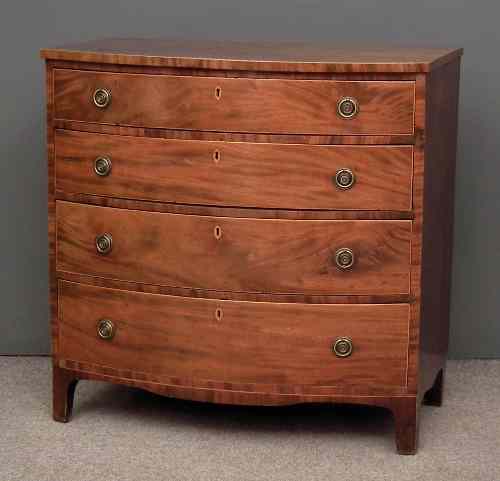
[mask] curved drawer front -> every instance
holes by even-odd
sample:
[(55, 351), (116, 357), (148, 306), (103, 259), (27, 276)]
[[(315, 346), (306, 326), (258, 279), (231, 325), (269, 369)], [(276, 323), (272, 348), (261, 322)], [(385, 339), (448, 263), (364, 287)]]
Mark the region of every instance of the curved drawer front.
[[(407, 362), (409, 305), (405, 304), (374, 305), (360, 304), (297, 304), (197, 299), (117, 290), (59, 282), (59, 358), (161, 376), (170, 376), (178, 380), (209, 380), (214, 382), (340, 386), (404, 386)], [(353, 349), (349, 357), (337, 357), (331, 348), (339, 337), (350, 337)], [(112, 322), (113, 338), (106, 340), (98, 335), (97, 326), (102, 318)]]
[[(156, 213), (84, 205), (58, 201), (56, 209), (57, 225), (57, 270), (82, 273), (103, 277), (177, 287), (186, 287), (245, 292), (324, 294), (408, 294), (409, 288), (411, 221), (401, 220), (352, 221), (330, 220), (286, 220), (235, 218)], [(341, 269), (335, 263), (349, 264), (348, 256), (335, 257), (341, 248), (352, 249), (354, 263), (351, 268)], [(97, 253), (96, 240), (100, 235), (102, 240), (100, 247), (103, 253)], [(102, 239), (105, 233), (110, 239)]]
[[(412, 134), (414, 126), (414, 81), (369, 81), (301, 80), (201, 77), (113, 73), (55, 69), (55, 118), (129, 126), (231, 132), (337, 135), (352, 134), (374, 134), (379, 135)], [(344, 118), (338, 113), (339, 103), (346, 98), (355, 100), (358, 111), (350, 118)], [(106, 99), (107, 106), (97, 107), (92, 97), (98, 89), (107, 91), (110, 97)]]
[[(162, 139), (88, 133), (58, 130), (55, 137), (56, 155), (56, 188), (62, 191), (124, 198), (192, 204), (301, 209), (411, 210), (411, 178), (413, 154), (413, 146), (325, 146)], [(346, 169), (351, 171), (354, 179), (351, 187), (345, 188), (338, 184), (338, 176)], [(95, 161), (101, 158), (109, 159), (111, 168), (103, 174), (95, 171)]]

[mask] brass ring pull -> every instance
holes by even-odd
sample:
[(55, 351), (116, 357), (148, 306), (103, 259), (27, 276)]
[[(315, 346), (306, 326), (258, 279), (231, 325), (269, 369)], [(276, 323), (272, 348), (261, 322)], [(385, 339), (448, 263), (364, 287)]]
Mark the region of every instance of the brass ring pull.
[(336, 171), (335, 178), (335, 184), (339, 189), (346, 190), (352, 188), (355, 182), (355, 175), (352, 170), (346, 168), (342, 168)]
[(338, 357), (343, 358), (347, 357), (351, 355), (353, 351), (353, 343), (351, 339), (347, 337), (341, 337), (336, 339), (332, 347), (334, 354)]
[(111, 234), (108, 233), (104, 233), (104, 234), (97, 236), (95, 240), (96, 249), (99, 254), (104, 255), (108, 254), (112, 249), (112, 238)]
[(339, 116), (345, 119), (349, 119), (354, 117), (358, 114), (359, 110), (359, 106), (358, 102), (355, 98), (351, 97), (343, 97), (338, 101), (337, 108), (337, 112)]
[(110, 104), (111, 100), (111, 91), (107, 89), (103, 88), (99, 88), (94, 91), (93, 96), (93, 101), (96, 107), (101, 108), (105, 108)]
[(97, 332), (99, 337), (104, 340), (110, 340), (114, 337), (116, 329), (115, 328), (114, 324), (111, 320), (107, 319), (100, 319), (97, 325)]
[(341, 248), (336, 251), (335, 256), (335, 260), (336, 266), (340, 269), (344, 270), (352, 268), (354, 264), (355, 260), (355, 256), (352, 250), (348, 248)]
[(100, 157), (102, 156), (95, 158), (94, 165), (94, 172), (99, 176), (104, 177), (109, 175), (111, 171), (112, 165), (111, 159), (107, 157)]

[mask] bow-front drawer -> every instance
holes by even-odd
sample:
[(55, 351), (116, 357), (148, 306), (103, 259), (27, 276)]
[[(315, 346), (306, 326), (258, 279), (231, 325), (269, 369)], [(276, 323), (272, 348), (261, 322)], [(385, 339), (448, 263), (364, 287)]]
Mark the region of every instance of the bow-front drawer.
[(318, 389), (322, 386), (403, 387), (406, 383), (409, 304), (304, 304), (210, 300), (141, 293), (59, 282), (59, 357), (64, 359), (157, 376), (164, 382), (201, 384), (203, 380), (213, 383), (233, 383), (232, 390), (247, 390), (247, 383), (287, 385), (288, 390), (294, 385)]
[(55, 135), (56, 155), (56, 188), (61, 191), (123, 198), (192, 204), (297, 209), (349, 209), (411, 211), (411, 187), (413, 152), (413, 146), (391, 146), (299, 145), (264, 143), (224, 142), (133, 137), (58, 130)]
[(139, 127), (258, 133), (337, 135), (357, 134), (378, 135), (412, 134), (414, 127), (414, 81), (299, 80), (182, 76), (117, 73), (56, 69), (54, 79), (55, 118), (60, 119)]
[(246, 292), (317, 294), (409, 294), (411, 220), (287, 220), (217, 217), (148, 212), (84, 205), (58, 201), (56, 209), (57, 231), (57, 266), (59, 270), (124, 280), (170, 286)]

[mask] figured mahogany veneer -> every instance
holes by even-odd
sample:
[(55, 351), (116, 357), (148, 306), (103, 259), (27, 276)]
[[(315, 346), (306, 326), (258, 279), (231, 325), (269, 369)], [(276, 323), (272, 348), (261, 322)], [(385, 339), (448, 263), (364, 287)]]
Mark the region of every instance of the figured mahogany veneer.
[[(382, 390), (388, 387), (403, 389), (406, 384), (409, 306), (405, 304), (380, 305), (358, 304), (312, 304), (230, 301), (195, 299), (101, 288), (66, 282), (60, 282), (59, 301), (61, 357), (168, 378), (190, 378), (194, 383), (212, 380), (231, 384), (232, 390), (245, 390), (245, 384), (270, 384), (300, 392), (302, 385), (306, 392), (326, 392), (337, 386), (346, 391), (367, 386)], [(344, 359), (332, 356), (332, 344), (340, 336), (352, 337), (356, 354)], [(96, 337), (96, 321), (102, 318), (111, 318), (115, 324), (116, 332), (112, 341), (107, 342)]]
[[(308, 145), (265, 143), (203, 141), (136, 137), (57, 130), (55, 136), (56, 160), (56, 189), (64, 192), (134, 199), (190, 204), (292, 209), (390, 210), (411, 211), (411, 191), (413, 146), (388, 146)], [(348, 190), (342, 190), (335, 185), (336, 172), (345, 168), (352, 170), (355, 176), (355, 184)], [(112, 164), (111, 173), (103, 179), (94, 172), (94, 160), (102, 156), (109, 158)]]
[[(420, 404), (441, 405), (448, 337), (450, 277), (460, 49), (352, 49), (327, 46), (214, 43), (117, 39), (41, 51), (47, 62), (50, 281), (52, 316), (54, 419), (69, 421), (77, 382), (84, 379), (105, 381), (143, 388), (167, 396), (207, 402), (264, 405), (281, 405), (308, 402), (342, 402), (375, 405), (389, 409), (394, 413), (397, 451), (406, 455), (416, 452)], [(336, 109), (342, 98), (351, 98), (359, 109), (352, 118), (343, 118)], [(335, 175), (344, 168), (352, 172), (356, 182), (345, 190), (335, 182)], [(354, 266), (340, 270), (336, 253), (343, 248), (352, 249)], [(106, 89), (112, 98), (108, 105), (99, 108), (92, 99), (96, 89)], [(110, 252), (97, 253), (95, 239), (106, 233), (112, 239)], [(106, 172), (95, 172), (96, 158), (105, 158)]]
[[(358, 81), (294, 80), (148, 75), (94, 72), (64, 69), (55, 69), (55, 118), (127, 126), (232, 132), (266, 132), (296, 134), (409, 134), (413, 132), (414, 98), (414, 81)], [(344, 97), (355, 97), (359, 103), (359, 114), (347, 122), (337, 114), (337, 102)], [(107, 109), (97, 109), (89, 100), (98, 87), (111, 91), (112, 101)]]
[(351, 74), (371, 72), (394, 73), (412, 73), (429, 72), (449, 62), (456, 61), (462, 54), (462, 49), (418, 47), (420, 48), (364, 46), (340, 45), (336, 42), (315, 43), (293, 42), (264, 42), (210, 41), (175, 39), (116, 38), (84, 42), (57, 48), (44, 49), (40, 52), (43, 58), (65, 61), (105, 64), (130, 68), (134, 66), (151, 67), (173, 67), (223, 71), (281, 72), (285, 74), (291, 72), (320, 73), (347, 73)]
[[(324, 294), (405, 294), (409, 293), (411, 221), (371, 221), (367, 220), (351, 221), (250, 219), (156, 213), (90, 206), (57, 201), (57, 268), (61, 271), (77, 272), (108, 278), (171, 286), (245, 292)], [(341, 270), (335, 265), (335, 252), (342, 247), (352, 248), (356, 261), (351, 269)], [(95, 242), (96, 237), (105, 233), (112, 235), (112, 251), (105, 255), (97, 253)]]

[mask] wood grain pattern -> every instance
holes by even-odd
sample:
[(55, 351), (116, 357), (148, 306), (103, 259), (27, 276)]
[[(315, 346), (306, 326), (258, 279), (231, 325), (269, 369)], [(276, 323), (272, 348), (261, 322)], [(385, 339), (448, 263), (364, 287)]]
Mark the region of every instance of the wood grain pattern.
[[(304, 402), (345, 402), (381, 405), (394, 413), (398, 452), (408, 454), (416, 451), (420, 402), (441, 404), (448, 334), (453, 188), (460, 50), (402, 49), (340, 49), (294, 45), (232, 45), (115, 40), (41, 52), (47, 60), (47, 134), (49, 181), (49, 233), (54, 382), (54, 419), (68, 421), (75, 387), (79, 379), (103, 380), (142, 388), (165, 395), (208, 402), (277, 405)], [(350, 368), (335, 357), (331, 372), (322, 349), (332, 329), (354, 330), (362, 349)], [(352, 191), (328, 194), (328, 172), (346, 158), (357, 167), (360, 181)], [(123, 337), (107, 351), (92, 333), (101, 305), (115, 314)], [(352, 272), (339, 272), (332, 264), (332, 253), (343, 242), (352, 241), (359, 261)], [(344, 121), (335, 115), (336, 94), (358, 96), (362, 102), (358, 121)], [(95, 114), (89, 95), (102, 79), (111, 82), (113, 99), (109, 110)], [(114, 154), (112, 176), (95, 180), (91, 175), (92, 157), (105, 149)], [(109, 257), (96, 256), (94, 237), (111, 227), (115, 244)], [(203, 162), (215, 145), (222, 154), (219, 164)], [(147, 338), (143, 326), (158, 330), (159, 336)], [(216, 86), (223, 88), (220, 101), (212, 95)], [(219, 306), (225, 315), (217, 322), (214, 312)], [(215, 227), (223, 228), (219, 241), (213, 236)], [(58, 306), (56, 279), (59, 279), (61, 302)], [(175, 349), (159, 355), (170, 341)], [(224, 355), (237, 360), (232, 364), (224, 361)], [(339, 86), (357, 89), (340, 93)], [(217, 334), (231, 341), (222, 345)], [(359, 159), (357, 152), (371, 153)]]
[[(197, 379), (236, 384), (256, 383), (261, 384), (286, 385), (289, 390), (293, 385), (344, 386), (404, 386), (406, 363), (409, 307), (403, 304), (383, 305), (313, 305), (192, 299), (99, 288), (64, 282), (60, 284), (60, 358), (93, 363), (115, 368), (180, 378)], [(351, 337), (355, 349), (349, 358), (338, 358), (332, 352), (332, 342), (341, 335)], [(112, 319), (117, 332), (110, 342), (97, 337), (96, 325), (100, 318)], [(215, 315), (218, 308), (221, 313), (219, 318)]]
[(58, 307), (57, 298), (57, 287), (56, 258), (55, 254), (56, 244), (55, 205), (56, 207), (55, 192), (55, 154), (54, 131), (52, 127), (54, 111), (53, 66), (49, 60), (45, 67), (46, 99), (46, 108), (47, 130), (46, 134), (47, 156), (47, 225), (49, 256), (48, 260), (49, 280), (49, 318), (51, 334), (51, 353), (55, 358), (57, 355), (57, 335), (58, 331), (57, 312)]
[(374, 405), (390, 409), (398, 409), (400, 401), (409, 400), (415, 400), (415, 395), (398, 394), (393, 387), (386, 393), (377, 393), (381, 388), (363, 388), (370, 391), (370, 394), (329, 392), (329, 388), (325, 388), (325, 392), (315, 394), (291, 392), (291, 390), (273, 390), (273, 385), (263, 385), (269, 388), (264, 392), (251, 390), (258, 385), (247, 384), (247, 390), (243, 391), (231, 390), (232, 384), (224, 383), (220, 387), (217, 383), (207, 382), (205, 387), (194, 386), (188, 379), (183, 385), (178, 380), (174, 380), (178, 384), (169, 384), (155, 376), (128, 370), (119, 370), (108, 367), (68, 360), (60, 360), (58, 364), (59, 368), (67, 372), (68, 376), (78, 380), (84, 379), (111, 382), (128, 386), (145, 389), (162, 395), (203, 402), (212, 402), (224, 404), (255, 405), (286, 405), (304, 403), (329, 402)]
[(426, 102), (426, 122), (427, 140), (425, 145), (424, 202), (424, 213), (422, 267), (422, 289), (420, 354), (420, 391), (422, 395), (435, 384), (436, 379), (445, 369), (448, 347), (450, 307), (451, 265), (453, 241), (453, 214), (455, 167), (457, 135), (460, 66), (458, 61), (449, 64), (427, 77)]
[(402, 80), (414, 81), (417, 73), (405, 73), (375, 72), (365, 73), (327, 72), (306, 72), (239, 70), (235, 72), (233, 69), (210, 69), (202, 68), (149, 66), (143, 65), (139, 66), (119, 64), (111, 64), (76, 61), (50, 60), (56, 69), (71, 69), (95, 72), (105, 72), (135, 74), (166, 75), (227, 78), (249, 78), (303, 80), (370, 80), (383, 81)]
[(103, 287), (155, 294), (162, 294), (183, 297), (229, 300), (236, 300), (260, 302), (276, 302), (318, 304), (347, 304), (354, 303), (373, 304), (414, 303), (414, 299), (408, 294), (345, 295), (315, 295), (300, 293), (274, 294), (255, 292), (239, 292), (194, 288), (173, 287), (112, 279), (85, 274), (65, 271), (57, 271), (58, 279)]
[[(56, 150), (56, 189), (64, 192), (92, 194), (111, 197), (172, 202), (177, 203), (290, 209), (411, 210), (412, 146), (308, 146), (283, 144), (173, 140), (87, 133), (57, 130), (55, 138)], [(349, 190), (338, 189), (334, 180), (336, 171), (348, 167), (356, 177), (355, 185)], [(94, 173), (94, 160), (102, 155), (112, 161), (111, 173), (104, 178)]]
[(139, 137), (187, 140), (200, 140), (230, 142), (270, 143), (316, 145), (414, 145), (417, 139), (416, 133), (397, 135), (316, 135), (294, 134), (252, 133), (220, 132), (150, 128), (138, 127), (131, 127), (91, 123), (60, 119), (55, 119), (53, 123), (55, 129)]
[[(66, 69), (55, 69), (55, 118), (128, 126), (197, 130), (302, 134), (408, 134), (413, 133), (414, 83), (407, 81), (340, 81), (221, 78), (91, 72)], [(337, 113), (337, 102), (344, 97), (355, 97), (359, 103), (359, 114), (351, 119), (343, 119)], [(96, 88), (110, 89), (112, 96), (111, 104), (105, 109), (96, 108), (92, 100), (92, 95)], [(221, 89), (220, 100), (215, 95), (216, 89)]]
[[(386, 394), (363, 394), (331, 392), (317, 394), (291, 392), (288, 390), (269, 390), (262, 392), (251, 390), (253, 385), (247, 385), (247, 390), (243, 391), (230, 390), (231, 385), (226, 382), (222, 388), (209, 382), (207, 388), (195, 386), (191, 383), (179, 384), (168, 384), (163, 380), (159, 381), (153, 376), (126, 370), (117, 370), (110, 368), (81, 362), (61, 360), (58, 368), (54, 370), (55, 374), (60, 372), (65, 374), (54, 378), (58, 383), (58, 392), (68, 386), (66, 380), (71, 380), (75, 383), (80, 380), (93, 380), (109, 382), (147, 390), (165, 396), (169, 396), (182, 399), (225, 404), (281, 406), (302, 403), (316, 403), (320, 402), (358, 404), (378, 406), (391, 410), (394, 416), (396, 431), (396, 446), (399, 454), (415, 454), (417, 446), (418, 427), (416, 414), (417, 400), (415, 395), (399, 394), (393, 391)], [(70, 402), (67, 413), (71, 414), (73, 397), (69, 396), (64, 399)], [(59, 418), (53, 418), (66, 423), (69, 417)]]
[(41, 56), (46, 59), (147, 66), (214, 69), (253, 70), (266, 72), (427, 72), (462, 55), (462, 49), (394, 47), (374, 46), (357, 47), (327, 43), (281, 42), (268, 42), (188, 41), (184, 39), (132, 39), (116, 38), (81, 43), (54, 49), (42, 49)]
[[(260, 219), (219, 218), (152, 213), (81, 205), (57, 201), (57, 265), (59, 270), (89, 274), (109, 278), (173, 286), (249, 292), (327, 294), (404, 294), (409, 292), (410, 221), (295, 221)], [(347, 246), (355, 252), (356, 262), (352, 270), (344, 271), (338, 269), (333, 260), (336, 250)], [(106, 257), (95, 252), (95, 237), (108, 232), (113, 236), (113, 250)], [(221, 238), (217, 239), (213, 232), (218, 226), (221, 230)]]
[(142, 201), (127, 199), (97, 196), (92, 194), (78, 194), (56, 191), (56, 199), (70, 202), (87, 204), (104, 207), (111, 207), (123, 209), (191, 215), (223, 217), (235, 217), (265, 219), (321, 220), (411, 220), (415, 217), (413, 211), (389, 211), (359, 210), (327, 210), (309, 209), (305, 210), (289, 209), (275, 209), (221, 206), (209, 206), (189, 204), (180, 204), (151, 201)]
[(423, 177), (424, 173), (425, 127), (426, 97), (426, 76), (422, 74), (416, 77), (415, 122), (415, 129), (419, 134), (414, 150), (412, 195), (413, 211), (414, 215), (412, 225), (411, 244), (410, 279), (410, 289), (412, 299), (409, 332), (409, 347), (407, 376), (408, 392), (416, 395), (418, 391), (418, 384), (420, 355), (419, 348), (421, 315), (420, 317), (422, 288), (421, 281), (422, 249), (422, 227), (424, 220), (424, 211), (423, 207), (424, 191)]
[(396, 445), (398, 454), (411, 455), (416, 453), (418, 441), (419, 415), (419, 410), (420, 404), (419, 400), (416, 396), (408, 397), (393, 398), (391, 405), (395, 423), (396, 437)]

